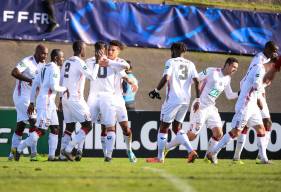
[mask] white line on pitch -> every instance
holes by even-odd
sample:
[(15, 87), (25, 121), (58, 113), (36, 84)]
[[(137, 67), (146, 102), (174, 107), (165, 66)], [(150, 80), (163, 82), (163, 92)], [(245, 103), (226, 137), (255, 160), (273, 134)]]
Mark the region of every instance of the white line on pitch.
[(188, 185), (186, 181), (184, 181), (181, 179), (161, 169), (159, 169), (148, 167), (144, 167), (144, 169), (149, 170), (160, 175), (162, 177), (169, 181), (178, 191), (183, 192), (197, 192), (189, 185)]

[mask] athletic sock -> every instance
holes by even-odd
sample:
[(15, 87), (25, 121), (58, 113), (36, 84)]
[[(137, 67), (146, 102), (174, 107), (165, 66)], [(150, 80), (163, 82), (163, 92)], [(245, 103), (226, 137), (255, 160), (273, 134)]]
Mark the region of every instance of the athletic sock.
[(230, 135), (229, 133), (226, 133), (223, 137), (218, 143), (216, 146), (214, 146), (211, 152), (215, 155), (217, 155), (221, 149), (225, 147), (229, 142), (233, 140), (233, 139)]
[(176, 140), (182, 145), (185, 146), (185, 147), (189, 153), (193, 151), (194, 150), (186, 134), (183, 130), (179, 130), (181, 131), (178, 131), (175, 139)]
[(106, 141), (106, 157), (112, 158), (112, 155), (115, 143), (116, 135), (115, 131), (109, 131), (107, 132)]
[(268, 145), (271, 138), (271, 131), (265, 131), (266, 145), (266, 149)]
[[(208, 143), (208, 148), (206, 152), (206, 154), (207, 154), (212, 151), (212, 150), (219, 142), (219, 141), (215, 139), (212, 137), (211, 137)], [(206, 158), (206, 155), (205, 156)]]
[(131, 151), (132, 149), (132, 135), (130, 134), (129, 136), (123, 135), (124, 136), (124, 140), (126, 144), (127, 150)]
[(49, 138), (48, 142), (49, 146), (49, 157), (55, 157), (55, 153), (57, 148), (58, 142), (58, 135), (51, 133), (49, 133)]
[(101, 143), (104, 156), (105, 158), (106, 154), (106, 136), (101, 136)]
[(158, 158), (159, 160), (163, 160), (164, 158), (164, 151), (167, 141), (168, 134), (166, 133), (160, 133), (159, 131), (157, 139), (158, 151)]
[(235, 151), (233, 159), (236, 160), (240, 160), (240, 157), (246, 141), (247, 134), (243, 134), (243, 132), (240, 136), (239, 135), (237, 139)]
[(17, 148), (22, 140), (22, 136), (20, 136), (15, 133), (14, 133), (12, 137), (12, 148)]
[(18, 152), (21, 153), (24, 149), (25, 148), (28, 146), (29, 147), (33, 145), (37, 145), (37, 142), (39, 138), (39, 135), (34, 131), (35, 132), (31, 132), (29, 136), (24, 140), (23, 140), (17, 148)]
[(61, 141), (61, 150), (65, 149), (68, 144), (69, 144), (71, 140), (71, 136), (67, 134), (64, 134)]
[(69, 153), (72, 152), (73, 149), (76, 145), (85, 140), (86, 136), (86, 135), (85, 131), (81, 128), (78, 133), (79, 134), (76, 134), (71, 142), (66, 146), (65, 151)]
[(268, 158), (266, 152), (266, 137), (263, 135), (257, 134), (257, 145), (258, 147), (261, 160), (266, 161), (268, 161)]

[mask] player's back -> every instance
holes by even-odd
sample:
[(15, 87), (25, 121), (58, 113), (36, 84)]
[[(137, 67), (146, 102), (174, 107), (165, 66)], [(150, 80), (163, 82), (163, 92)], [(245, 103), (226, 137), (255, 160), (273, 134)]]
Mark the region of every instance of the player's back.
[(86, 65), (84, 61), (78, 57), (76, 56), (72, 56), (64, 62), (61, 72), (62, 84), (62, 86), (67, 87), (69, 91), (69, 100), (79, 100), (84, 98), (85, 74), (84, 76), (82, 69), (86, 66)]
[(57, 78), (55, 79), (59, 80), (59, 69), (57, 65), (55, 64), (56, 63), (50, 62), (43, 67), (38, 75), (39, 76), (40, 86), (40, 90), (38, 95), (36, 104), (37, 108), (46, 108), (47, 105), (52, 105), (48, 107), (56, 107), (55, 102), (56, 92), (53, 90), (52, 89), (53, 78)]
[(166, 91), (166, 102), (179, 103), (189, 103), (189, 102), (191, 95), (191, 86), (193, 78), (197, 77), (198, 75), (195, 66), (192, 62), (181, 57), (176, 57), (178, 58), (173, 58), (168, 60), (166, 63), (165, 70), (164, 74), (166, 74), (170, 76), (170, 77)]

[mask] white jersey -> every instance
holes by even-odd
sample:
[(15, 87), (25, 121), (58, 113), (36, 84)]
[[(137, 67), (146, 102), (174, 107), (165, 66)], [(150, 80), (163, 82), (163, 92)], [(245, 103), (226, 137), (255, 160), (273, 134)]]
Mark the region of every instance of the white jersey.
[(193, 81), (193, 78), (197, 78), (198, 76), (195, 66), (192, 62), (181, 57), (176, 57), (178, 58), (172, 58), (166, 61), (165, 65), (165, 69), (163, 75), (167, 75), (170, 77), (168, 83), (166, 90), (166, 98), (165, 102), (181, 104), (189, 104), (191, 96), (191, 85)]
[(230, 99), (234, 99), (238, 97), (238, 93), (234, 93), (232, 90), (230, 83), (231, 83), (231, 77), (228, 75), (225, 76), (222, 72), (222, 68), (211, 68), (211, 67), (199, 73), (199, 79), (202, 83), (200, 99), (200, 107), (206, 107), (211, 105), (215, 105), (216, 100), (223, 91), (225, 92), (227, 98)]
[[(117, 93), (115, 88), (117, 79), (120, 72), (120, 71), (125, 70), (123, 69), (129, 66), (129, 64), (123, 59), (118, 58), (114, 60), (109, 60), (109, 66), (105, 67), (99, 67), (98, 69), (97, 78), (95, 81), (91, 82), (90, 89), (90, 94), (96, 94), (93, 92), (100, 93), (109, 93), (113, 94)], [(95, 69), (94, 68), (93, 66), (96, 62), (94, 57), (87, 60), (87, 64), (91, 69)]]
[[(26, 77), (32, 79), (34, 79), (39, 70), (43, 67), (44, 64), (42, 63), (37, 63), (34, 57), (35, 56), (30, 56), (26, 57), (17, 64), (16, 67), (19, 71), (21, 73)], [(23, 81), (16, 79), (16, 85), (14, 91), (14, 96), (19, 96), (17, 97), (24, 96), (25, 96), (29, 99), (31, 91), (31, 87), (28, 82)]]
[(85, 62), (80, 58), (76, 56), (72, 56), (64, 62), (61, 72), (61, 85), (67, 88), (68, 88), (70, 96), (69, 95), (69, 100), (79, 100), (84, 99), (84, 95), (85, 79), (86, 77), (91, 80), (93, 80), (96, 78), (95, 75), (89, 69)]
[(252, 103), (252, 104), (256, 105), (258, 96), (259, 94), (263, 89), (263, 78), (265, 74), (265, 70), (264, 65), (253, 65), (248, 71), (244, 78), (243, 77), (243, 82), (240, 83), (240, 94), (237, 101), (235, 108), (236, 112), (240, 110), (243, 110), (246, 106), (247, 108), (248, 103)]
[(56, 109), (55, 101), (56, 93), (57, 92), (62, 92), (66, 91), (66, 88), (59, 85), (60, 77), (60, 70), (58, 66), (53, 62), (50, 62), (44, 66), (35, 78), (33, 82), (30, 100), (34, 103), (35, 99), (36, 89), (38, 86), (40, 89), (39, 93), (36, 100), (36, 105), (37, 109), (45, 109), (49, 108)]

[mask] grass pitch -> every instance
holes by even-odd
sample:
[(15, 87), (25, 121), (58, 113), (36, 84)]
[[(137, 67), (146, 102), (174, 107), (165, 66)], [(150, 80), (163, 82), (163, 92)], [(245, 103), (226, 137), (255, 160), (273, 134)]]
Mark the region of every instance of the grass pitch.
[(220, 191), (224, 191), (228, 192), (232, 191), (243, 192), (243, 191), (252, 192), (279, 191), (281, 187), (281, 161), (275, 161), (270, 165), (256, 165), (254, 160), (245, 160), (245, 165), (233, 165), (230, 160), (220, 160), (218, 165), (207, 164), (202, 160), (198, 160), (193, 164), (187, 164), (185, 159), (166, 159), (165, 164), (147, 164), (144, 159), (138, 159), (138, 163), (134, 164), (129, 163), (127, 159), (123, 158), (116, 158), (110, 163), (104, 163), (102, 158), (83, 158), (81, 162), (30, 162), (28, 158), (21, 158), (20, 162), (9, 162), (4, 158), (0, 158), (0, 191), (24, 192), (33, 191), (39, 192), (43, 191), (50, 192), (56, 191), (61, 192), (79, 191), (80, 192), (92, 191), (122, 192), (127, 191), (134, 192), (138, 191), (143, 192), (183, 191), (200, 192), (212, 191), (216, 192)]

